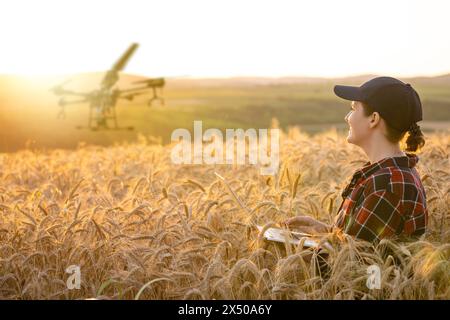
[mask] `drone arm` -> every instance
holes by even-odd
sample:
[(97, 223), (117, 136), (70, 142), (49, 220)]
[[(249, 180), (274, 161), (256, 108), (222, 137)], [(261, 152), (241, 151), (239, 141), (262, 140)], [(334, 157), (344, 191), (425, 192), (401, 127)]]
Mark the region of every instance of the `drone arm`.
[(139, 92), (150, 89), (152, 87), (146, 86), (142, 86), (140, 87), (130, 88), (128, 89), (120, 90), (120, 94), (124, 93), (128, 94), (129, 93)]
[(62, 106), (73, 105), (87, 102), (89, 100), (85, 99), (77, 100), (67, 101), (62, 98), (59, 102), (59, 105)]
[(123, 99), (129, 100), (129, 101), (133, 100), (134, 97), (140, 95), (144, 95), (148, 93), (150, 88), (146, 86), (145, 87), (133, 88), (122, 90), (119, 93), (118, 98)]
[(62, 89), (63, 90), (56, 90), (54, 93), (57, 95), (63, 95), (74, 96), (87, 98), (89, 95), (88, 93), (76, 92), (75, 91)]

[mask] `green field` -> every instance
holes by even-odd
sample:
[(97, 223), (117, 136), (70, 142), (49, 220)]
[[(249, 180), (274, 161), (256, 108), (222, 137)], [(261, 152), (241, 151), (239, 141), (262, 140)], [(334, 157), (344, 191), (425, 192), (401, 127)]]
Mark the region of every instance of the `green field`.
[[(133, 141), (140, 137), (154, 137), (165, 143), (169, 142), (171, 133), (176, 128), (192, 129), (194, 120), (202, 120), (204, 129), (211, 127), (222, 129), (229, 128), (266, 128), (270, 125), (272, 118), (278, 119), (281, 128), (297, 125), (309, 133), (313, 133), (334, 127), (345, 130), (346, 126), (344, 118), (349, 109), (349, 103), (334, 96), (332, 89), (334, 85), (340, 83), (358, 85), (371, 76), (342, 79), (308, 79), (294, 78), (268, 79), (248, 78), (199, 80), (187, 79), (169, 80), (165, 90), (166, 106), (146, 107), (146, 97), (141, 97), (134, 102), (120, 102), (117, 108), (120, 126), (133, 126), (135, 131), (102, 131), (94, 132), (76, 129), (76, 125), (86, 125), (88, 112), (87, 104), (67, 107), (67, 118), (63, 120), (57, 119), (57, 98), (48, 91), (49, 84), (23, 81), (19, 78), (3, 76), (0, 79), (1, 88), (0, 95), (0, 151), (12, 151), (29, 146), (37, 148), (74, 148), (81, 142), (92, 144), (110, 145), (116, 142)], [(420, 94), (424, 107), (424, 120), (422, 126), (426, 131), (449, 128), (450, 118), (450, 75), (432, 78), (403, 79), (412, 84)], [(92, 90), (95, 82), (91, 78), (86, 82), (86, 75), (79, 80)], [(126, 87), (126, 82), (136, 77), (126, 76), (121, 85)]]

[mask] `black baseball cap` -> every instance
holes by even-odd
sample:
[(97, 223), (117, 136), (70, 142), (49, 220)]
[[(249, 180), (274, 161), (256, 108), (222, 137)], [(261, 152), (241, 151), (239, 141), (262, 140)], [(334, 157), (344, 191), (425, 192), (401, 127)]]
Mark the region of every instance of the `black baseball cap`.
[(408, 131), (414, 123), (422, 120), (422, 107), (419, 95), (412, 87), (409, 83), (405, 83), (397, 79), (390, 77), (377, 77), (366, 82), (359, 87), (354, 86), (336, 85), (334, 89), (335, 94), (340, 97), (347, 100), (363, 102), (379, 113), (382, 118), (392, 127), (400, 131)]

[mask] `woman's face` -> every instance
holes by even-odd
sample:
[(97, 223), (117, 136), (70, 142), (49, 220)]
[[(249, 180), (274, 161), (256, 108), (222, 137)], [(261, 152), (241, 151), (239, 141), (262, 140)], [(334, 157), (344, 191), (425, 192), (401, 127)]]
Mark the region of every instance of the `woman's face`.
[(352, 101), (351, 108), (350, 112), (346, 115), (345, 120), (349, 126), (349, 130), (347, 138), (347, 142), (360, 146), (366, 141), (369, 135), (370, 131), (370, 125), (369, 127), (370, 119), (370, 115), (368, 118), (364, 113), (364, 111), (362, 103), (358, 101)]

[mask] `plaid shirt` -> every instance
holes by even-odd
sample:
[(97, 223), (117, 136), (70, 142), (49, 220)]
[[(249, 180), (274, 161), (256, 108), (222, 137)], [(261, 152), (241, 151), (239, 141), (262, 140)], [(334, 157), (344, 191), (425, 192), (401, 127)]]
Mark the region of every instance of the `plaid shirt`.
[(355, 172), (350, 183), (342, 193), (343, 200), (338, 212), (335, 222), (335, 227), (339, 228), (348, 234), (370, 242), (377, 242), (383, 238), (398, 236), (414, 237), (422, 235), (425, 231), (428, 218), (428, 214), (426, 206), (426, 194), (415, 166), (419, 159), (416, 155), (407, 153), (407, 156), (397, 157), (389, 157), (372, 164), (368, 162), (360, 169)]

